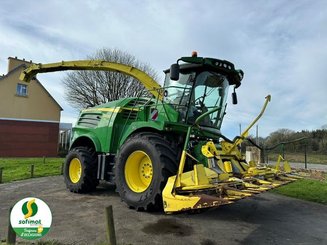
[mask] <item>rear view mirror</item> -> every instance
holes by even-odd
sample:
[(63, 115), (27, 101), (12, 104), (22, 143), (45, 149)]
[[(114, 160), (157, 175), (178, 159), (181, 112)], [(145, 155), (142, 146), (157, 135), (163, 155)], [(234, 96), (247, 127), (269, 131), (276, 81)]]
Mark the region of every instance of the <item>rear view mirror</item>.
[(179, 80), (179, 64), (175, 63), (177, 64), (172, 64), (170, 68), (170, 79), (175, 81)]
[(232, 94), (232, 102), (233, 104), (237, 104), (238, 103), (237, 96), (236, 92), (234, 91)]

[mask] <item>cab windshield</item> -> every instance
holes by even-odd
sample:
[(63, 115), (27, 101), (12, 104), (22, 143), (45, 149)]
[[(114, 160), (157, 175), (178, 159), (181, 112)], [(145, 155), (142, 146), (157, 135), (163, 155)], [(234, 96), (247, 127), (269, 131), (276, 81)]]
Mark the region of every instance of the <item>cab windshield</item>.
[(189, 123), (194, 123), (197, 117), (215, 107), (220, 107), (220, 109), (214, 113), (211, 114), (200, 122), (200, 125), (220, 128), (220, 125), (224, 114), (229, 84), (227, 79), (225, 76), (218, 73), (209, 71), (195, 72), (182, 72), (182, 70), (178, 81), (170, 80), (170, 74), (166, 73), (165, 86), (165, 96), (164, 101), (170, 104), (179, 112), (181, 121)]

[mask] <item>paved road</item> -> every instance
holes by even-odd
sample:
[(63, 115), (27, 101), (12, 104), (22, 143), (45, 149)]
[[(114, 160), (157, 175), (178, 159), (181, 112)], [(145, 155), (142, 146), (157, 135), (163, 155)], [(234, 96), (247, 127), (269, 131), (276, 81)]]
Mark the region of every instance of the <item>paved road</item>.
[[(313, 164), (307, 163), (307, 169), (315, 170), (326, 171), (327, 171), (327, 164)], [(305, 168), (305, 164), (303, 163), (296, 163), (292, 162), (290, 163), (291, 167), (304, 169)]]
[[(327, 164), (315, 164), (307, 163), (307, 169), (314, 170), (318, 170), (327, 172)], [(290, 162), (291, 167), (294, 168), (301, 169), (305, 169), (305, 165), (304, 163)], [(274, 161), (269, 161), (269, 164), (274, 166), (277, 163)]]
[(104, 208), (109, 205), (113, 205), (115, 222), (118, 244), (173, 244), (186, 245), (198, 244), (202, 245), (229, 244), (327, 244), (327, 206), (289, 198), (270, 193), (265, 193), (258, 195), (251, 199), (242, 200), (234, 204), (206, 211), (199, 214), (190, 214), (166, 215), (162, 213), (151, 213), (139, 212), (129, 209), (125, 204), (121, 202), (119, 197), (112, 188), (106, 186), (89, 195), (82, 195), (70, 193), (65, 189), (62, 176), (55, 176), (15, 182), (0, 185), (0, 239), (5, 237), (7, 226), (8, 207), (15, 204), (19, 199), (30, 196), (40, 198), (48, 203), (52, 211), (53, 217), (53, 224), (45, 239), (58, 241), (67, 244), (94, 244), (105, 241)]

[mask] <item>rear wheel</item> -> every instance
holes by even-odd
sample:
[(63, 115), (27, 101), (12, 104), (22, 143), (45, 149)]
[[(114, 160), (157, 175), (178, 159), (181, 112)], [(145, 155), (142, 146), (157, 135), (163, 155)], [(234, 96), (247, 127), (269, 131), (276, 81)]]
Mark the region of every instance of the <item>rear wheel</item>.
[(76, 147), (71, 150), (68, 154), (66, 158), (64, 169), (64, 177), (66, 185), (69, 190), (73, 192), (79, 193), (83, 193), (91, 191), (95, 189), (99, 182), (98, 182), (96, 174), (97, 174), (97, 161), (95, 152), (91, 149), (84, 147)]
[(169, 177), (176, 174), (177, 170), (177, 165), (176, 152), (171, 148), (170, 143), (158, 134), (152, 133), (139, 133), (126, 141), (121, 148), (117, 156), (115, 171), (115, 180), (118, 191), (123, 201), (127, 203), (129, 206), (138, 210), (158, 210), (162, 209), (162, 191)]

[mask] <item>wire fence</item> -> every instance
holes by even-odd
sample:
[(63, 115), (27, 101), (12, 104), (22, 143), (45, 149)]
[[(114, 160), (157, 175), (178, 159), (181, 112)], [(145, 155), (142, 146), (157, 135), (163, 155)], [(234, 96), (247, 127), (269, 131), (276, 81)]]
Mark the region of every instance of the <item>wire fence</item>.
[(322, 170), (327, 171), (327, 153), (321, 152), (314, 152), (309, 150), (310, 148), (307, 142), (311, 139), (308, 137), (303, 137), (288, 141), (284, 141), (276, 144), (272, 146), (260, 146), (256, 144), (252, 139), (246, 139), (249, 143), (260, 150), (260, 162), (263, 163), (271, 164), (277, 161), (279, 155), (283, 157), (283, 159), (287, 160), (291, 163), (292, 167), (308, 169), (309, 168), (314, 169), (318, 169)]

